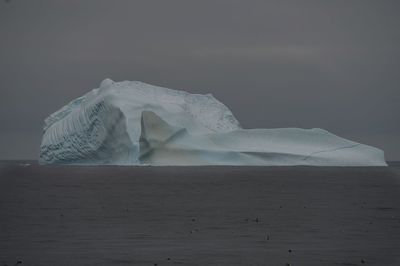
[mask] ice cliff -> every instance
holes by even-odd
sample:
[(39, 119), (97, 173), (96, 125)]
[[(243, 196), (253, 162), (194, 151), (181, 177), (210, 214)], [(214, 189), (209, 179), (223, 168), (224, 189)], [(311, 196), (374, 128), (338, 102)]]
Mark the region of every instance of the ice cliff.
[(278, 129), (243, 129), (229, 109), (210, 94), (205, 95), (191, 94), (134, 81), (115, 82), (106, 78), (99, 87), (76, 99), (45, 119), (44, 133), (41, 145), (39, 163), (44, 164), (121, 165), (309, 165), (332, 166), (382, 166), (386, 164), (382, 150), (341, 138), (321, 129), (282, 128)]

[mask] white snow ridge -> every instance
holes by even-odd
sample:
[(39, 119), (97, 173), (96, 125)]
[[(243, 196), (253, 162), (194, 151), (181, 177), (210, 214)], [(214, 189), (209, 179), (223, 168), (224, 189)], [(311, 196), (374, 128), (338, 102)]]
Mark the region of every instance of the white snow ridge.
[(71, 102), (45, 119), (44, 133), (41, 145), (39, 163), (44, 164), (111, 165), (255, 165), (276, 166), (301, 165), (332, 166), (386, 166), (384, 154), (382, 150), (338, 137), (322, 129), (283, 128), (279, 129), (243, 129), (229, 109), (210, 94), (205, 95), (191, 94), (181, 91), (173, 90), (135, 81), (112, 82), (109, 78), (101, 83), (100, 87)]

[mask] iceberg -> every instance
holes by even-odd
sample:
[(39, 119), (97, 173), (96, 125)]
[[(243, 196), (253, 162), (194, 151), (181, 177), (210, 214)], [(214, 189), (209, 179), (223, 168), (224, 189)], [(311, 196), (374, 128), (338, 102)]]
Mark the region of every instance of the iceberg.
[(72, 101), (45, 119), (44, 132), (40, 149), (39, 164), (110, 165), (152, 165), (156, 166), (169, 165), (234, 165), (279, 166), (305, 165), (322, 166), (386, 166), (383, 150), (341, 138), (323, 129), (280, 128), (276, 129), (243, 129), (230, 110), (226, 106), (211, 95), (192, 94), (135, 81), (115, 82), (106, 78), (99, 87)]

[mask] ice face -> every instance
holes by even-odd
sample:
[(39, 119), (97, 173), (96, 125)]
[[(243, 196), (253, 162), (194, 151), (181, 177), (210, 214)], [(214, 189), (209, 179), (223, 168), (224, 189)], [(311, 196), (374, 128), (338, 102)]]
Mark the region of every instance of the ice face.
[(85, 95), (72, 101), (58, 111), (49, 116), (45, 121), (44, 132), (40, 154), (40, 162), (44, 164), (58, 163), (66, 164), (141, 164), (139, 159), (142, 111), (150, 111), (156, 113), (164, 120), (173, 125), (186, 128), (192, 135), (219, 132), (227, 132), (240, 128), (239, 123), (227, 107), (210, 95), (198, 95), (169, 89), (134, 81), (114, 82), (107, 78), (101, 83), (100, 87), (91, 91)]
[(101, 83), (100, 87), (73, 101), (51, 115), (45, 120), (44, 133), (40, 151), (40, 164), (72, 164), (95, 165), (105, 164), (122, 165), (314, 165), (345, 166), (350, 165), (361, 166), (386, 165), (383, 152), (379, 149), (341, 138), (321, 129), (301, 129), (293, 128), (271, 129), (242, 129), (236, 119), (227, 107), (209, 94), (205, 95), (191, 94), (134, 81), (114, 82), (108, 78)]

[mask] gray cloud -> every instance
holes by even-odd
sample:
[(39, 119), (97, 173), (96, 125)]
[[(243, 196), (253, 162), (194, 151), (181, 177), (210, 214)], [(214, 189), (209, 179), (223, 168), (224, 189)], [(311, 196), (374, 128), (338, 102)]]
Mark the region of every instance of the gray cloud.
[(211, 92), (232, 109), (244, 127), (321, 127), (345, 137), (384, 149), (389, 160), (400, 160), (399, 86), (400, 80), (400, 33), (399, 2), (395, 1), (247, 1), (220, 0), (216, 1), (170, 1), (42, 0), (30, 1), (17, 0), (0, 4), (0, 124), (0, 158), (36, 158), (42, 132), (41, 127), (44, 118), (70, 100), (79, 96), (98, 85), (102, 79), (108, 77), (118, 80), (139, 80), (159, 85), (200, 93)]

